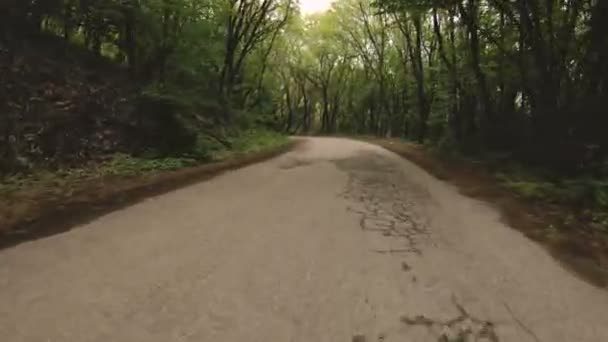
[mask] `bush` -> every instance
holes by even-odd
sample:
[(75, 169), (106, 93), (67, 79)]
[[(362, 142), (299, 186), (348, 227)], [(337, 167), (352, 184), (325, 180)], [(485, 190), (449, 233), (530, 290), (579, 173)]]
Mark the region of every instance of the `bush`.
[(518, 194), (528, 199), (539, 200), (548, 200), (554, 202), (559, 202), (561, 197), (561, 193), (555, 184), (547, 182), (525, 181), (508, 181), (504, 183), (506, 187), (514, 191)]
[(444, 135), (436, 142), (436, 146), (435, 148), (437, 152), (441, 155), (445, 157), (456, 156), (460, 155), (460, 151), (458, 149), (458, 145), (455, 140), (452, 133), (448, 132), (448, 133)]
[(152, 150), (160, 156), (177, 155), (185, 153), (193, 150), (197, 142), (197, 135), (192, 123), (189, 123), (185, 118), (185, 114), (191, 111), (189, 104), (178, 97), (156, 91), (145, 91), (138, 97), (136, 109), (138, 120), (131, 135), (133, 142), (136, 147), (136, 152), (141, 153)]
[(285, 143), (288, 139), (286, 136), (274, 131), (260, 128), (254, 128), (240, 132), (238, 136), (232, 138), (233, 149), (238, 152), (256, 152), (273, 146), (277, 146)]
[(219, 142), (210, 137), (203, 134), (199, 134), (197, 138), (196, 144), (191, 152), (186, 155), (198, 161), (206, 162), (211, 161), (217, 159), (217, 155), (226, 150), (226, 146), (223, 145)]
[(608, 208), (608, 182), (589, 178), (584, 178), (578, 179), (564, 181), (562, 189), (566, 199), (570, 202), (582, 206), (590, 206), (602, 208)]

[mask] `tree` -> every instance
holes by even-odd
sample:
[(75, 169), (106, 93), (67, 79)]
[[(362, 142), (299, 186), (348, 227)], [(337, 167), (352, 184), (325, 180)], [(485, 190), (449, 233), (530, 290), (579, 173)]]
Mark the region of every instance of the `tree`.
[(532, 161), (573, 173), (584, 165), (597, 165), (608, 152), (608, 140), (602, 128), (608, 121), (603, 109), (608, 105), (608, 42), (605, 33), (608, 21), (606, 1), (591, 0), (337, 0), (327, 12), (303, 17), (292, 0), (88, 0), (17, 1), (7, 0), (0, 5), (3, 44), (12, 55), (26, 36), (51, 33), (128, 67), (141, 85), (186, 101), (190, 109), (207, 102), (216, 103), (203, 112), (219, 127), (234, 125), (240, 113), (289, 132), (317, 130), (327, 134), (338, 132), (406, 137), (468, 152), (487, 150), (508, 152), (523, 160)]

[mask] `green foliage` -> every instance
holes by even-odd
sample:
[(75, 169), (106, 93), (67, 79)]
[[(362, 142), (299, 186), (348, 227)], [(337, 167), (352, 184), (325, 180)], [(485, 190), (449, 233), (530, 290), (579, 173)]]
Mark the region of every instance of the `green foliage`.
[(197, 161), (195, 159), (185, 158), (164, 158), (152, 159), (135, 157), (124, 154), (116, 154), (112, 160), (102, 165), (97, 171), (102, 175), (112, 175), (129, 176), (142, 175), (154, 172), (158, 172), (175, 170), (186, 167), (196, 165)]
[(0, 195), (7, 196), (13, 193), (26, 190), (38, 193), (68, 193), (80, 183), (85, 181), (98, 180), (110, 177), (145, 177), (164, 172), (182, 169), (213, 161), (221, 161), (245, 153), (253, 153), (265, 151), (285, 145), (289, 140), (286, 136), (266, 129), (258, 128), (235, 133), (229, 140), (234, 148), (229, 149), (208, 136), (200, 135), (194, 148), (183, 156), (175, 157), (161, 157), (151, 152), (138, 156), (121, 153), (114, 154), (106, 161), (75, 168), (68, 168), (51, 171), (43, 170), (25, 174), (17, 174), (0, 178)]
[(533, 200), (544, 200), (555, 201), (560, 199), (561, 192), (559, 188), (554, 184), (547, 182), (523, 181), (519, 181), (507, 180), (504, 184), (506, 187), (514, 191), (525, 198)]
[(598, 210), (608, 210), (608, 182), (592, 178), (586, 177), (571, 179), (567, 179), (557, 178), (550, 182), (546, 176), (539, 176), (534, 174), (529, 171), (525, 171), (521, 168), (510, 169), (506, 172), (499, 173), (495, 176), (504, 186), (512, 190), (527, 199), (566, 204), (576, 207)]
[[(138, 152), (169, 156), (195, 153), (197, 159), (209, 159), (219, 149), (217, 139), (201, 142), (200, 135), (217, 130), (222, 140), (238, 129), (263, 125), (291, 133), (318, 131), (328, 134), (342, 132), (404, 137), (437, 145), (442, 152), (504, 151), (524, 163), (536, 163), (570, 177), (601, 172), (597, 170), (608, 146), (603, 129), (608, 121), (601, 109), (608, 105), (608, 53), (605, 35), (608, 9), (605, 1), (572, 0), (508, 2), (481, 0), (336, 0), (329, 11), (303, 17), (295, 11), (296, 2), (285, 0), (250, 1), (188, 0), (68, 0), (38, 1), (16, 1), (14, 8), (1, 11), (9, 49), (17, 49), (17, 41), (36, 28), (49, 31), (128, 67), (133, 79), (144, 88), (137, 104), (140, 120), (132, 132)], [(537, 193), (539, 188), (518, 184), (523, 193)], [(574, 192), (585, 192), (588, 186), (577, 185)]]
[(458, 145), (455, 141), (453, 135), (449, 133), (441, 135), (440, 136), (439, 140), (435, 143), (436, 149), (439, 154), (444, 157), (448, 157), (461, 156), (460, 150), (458, 149)]
[[(592, 227), (608, 232), (608, 181), (588, 177), (570, 178), (548, 177), (520, 166), (505, 167), (503, 172), (496, 174), (497, 179), (504, 187), (529, 200), (541, 203), (551, 203), (563, 205), (576, 209), (580, 213), (578, 218), (592, 223)], [(570, 214), (565, 218), (563, 223), (569, 227), (576, 225), (576, 217)]]
[(139, 120), (136, 128), (131, 136), (135, 145), (138, 146), (141, 152), (151, 150), (156, 152), (160, 155), (180, 154), (191, 150), (195, 146), (197, 133), (187, 119), (187, 114), (192, 111), (191, 105), (186, 98), (163, 92), (148, 91), (141, 94), (138, 100), (136, 109)]
[(193, 158), (199, 161), (206, 162), (220, 159), (222, 158), (217, 157), (223, 154), (221, 153), (226, 153), (226, 146), (214, 139), (202, 134), (197, 137), (197, 141), (192, 151), (191, 151), (185, 155), (189, 157)]
[(608, 182), (604, 180), (599, 180), (591, 178), (579, 178), (577, 179), (571, 179), (561, 182), (561, 190), (565, 197), (566, 201), (582, 206), (588, 205), (594, 207), (602, 208), (608, 210)]
[[(383, 0), (371, 1), (337, 0), (328, 12), (307, 17), (300, 23), (294, 21), (285, 34), (289, 42), (276, 51), (277, 77), (283, 80), (276, 96), (278, 117), (288, 129), (312, 116), (314, 128), (324, 134), (339, 131), (366, 134), (400, 136), (440, 145), (441, 150), (472, 152), (502, 151), (523, 162), (536, 164), (567, 174), (597, 171), (608, 142), (602, 129), (608, 122), (599, 109), (607, 106), (608, 45), (604, 44), (608, 7), (605, 2), (577, 0), (506, 2), (482, 0)], [(312, 115), (302, 105), (304, 99), (311, 102)]]
[(288, 140), (287, 136), (270, 130), (257, 128), (259, 129), (250, 129), (245, 131), (239, 132), (239, 134), (231, 139), (234, 150), (238, 152), (258, 152), (270, 148), (286, 144)]

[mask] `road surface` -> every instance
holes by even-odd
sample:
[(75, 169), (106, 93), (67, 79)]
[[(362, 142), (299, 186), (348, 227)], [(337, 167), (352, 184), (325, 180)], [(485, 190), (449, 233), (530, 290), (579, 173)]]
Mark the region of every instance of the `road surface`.
[(561, 267), (540, 247), (500, 221), (498, 213), (488, 205), (459, 195), (454, 188), (433, 178), (418, 167), (378, 147), (345, 139), (311, 138), (294, 151), (273, 160), (228, 173), (214, 179), (150, 199), (63, 234), (23, 244), (0, 252), (0, 340), (8, 342), (30, 341), (167, 342), (175, 341), (218, 342), (356, 342), (495, 341), (597, 342), (608, 341), (608, 292), (588, 284)]

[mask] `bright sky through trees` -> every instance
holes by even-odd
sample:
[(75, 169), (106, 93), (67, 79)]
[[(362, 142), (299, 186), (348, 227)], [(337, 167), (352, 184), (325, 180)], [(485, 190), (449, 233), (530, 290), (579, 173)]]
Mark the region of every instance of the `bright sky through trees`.
[(300, 0), (300, 3), (302, 14), (309, 14), (321, 12), (326, 11), (330, 7), (333, 0)]

